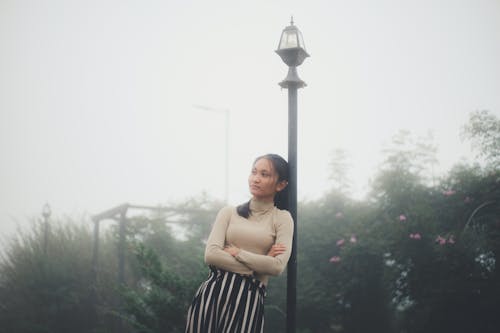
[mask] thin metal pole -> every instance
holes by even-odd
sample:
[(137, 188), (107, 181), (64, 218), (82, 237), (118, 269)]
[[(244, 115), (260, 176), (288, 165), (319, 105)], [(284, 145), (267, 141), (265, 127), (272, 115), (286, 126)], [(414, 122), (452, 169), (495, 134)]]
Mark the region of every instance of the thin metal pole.
[(287, 314), (286, 333), (294, 333), (296, 325), (296, 291), (297, 269), (297, 181), (297, 85), (291, 83), (288, 87), (288, 158), (289, 172), (289, 181), (288, 190), (289, 196), (288, 209), (294, 221), (294, 231), (291, 256), (289, 260), (287, 271)]
[(208, 111), (219, 113), (223, 113), (225, 116), (225, 173), (225, 187), (224, 200), (226, 204), (228, 203), (229, 187), (229, 127), (230, 113), (229, 109), (222, 109), (214, 108), (202, 105), (192, 105), (197, 108)]

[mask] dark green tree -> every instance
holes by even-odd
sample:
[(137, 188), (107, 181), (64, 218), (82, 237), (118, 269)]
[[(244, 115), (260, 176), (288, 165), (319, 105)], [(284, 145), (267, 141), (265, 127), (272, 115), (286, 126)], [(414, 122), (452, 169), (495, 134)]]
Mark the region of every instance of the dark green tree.
[[(97, 308), (92, 296), (95, 290), (102, 299), (111, 299), (113, 292), (109, 283), (112, 278), (110, 272), (102, 271), (99, 285), (94, 285), (91, 268), (92, 234), (88, 227), (69, 220), (51, 221), (50, 231), (46, 229), (43, 223), (33, 222), (31, 230), (22, 231), (7, 244), (0, 265), (0, 326), (4, 332), (30, 333), (34, 332), (98, 332), (101, 328), (104, 332), (112, 327), (112, 321)], [(102, 245), (103, 259), (110, 248)]]
[(121, 288), (124, 301), (124, 318), (140, 333), (183, 332), (189, 305), (200, 283), (206, 278), (209, 270), (203, 262), (204, 242), (221, 204), (204, 197), (179, 204), (170, 206), (171, 210), (165, 213), (155, 214), (148, 216), (140, 216), (130, 219), (127, 230), (127, 237), (128, 247), (134, 250), (134, 256), (129, 258), (130, 271), (128, 285)]
[(158, 256), (155, 252), (139, 244), (136, 250), (137, 260), (139, 264), (142, 277), (136, 288), (128, 288), (124, 287), (122, 292), (125, 300), (125, 310), (127, 313), (126, 319), (135, 327), (136, 331), (141, 333), (178, 332), (183, 332), (185, 325), (186, 317), (186, 313), (197, 286), (200, 280), (200, 274), (188, 276), (182, 275), (174, 271), (166, 269), (162, 265)]
[(463, 127), (461, 132), (462, 138), (470, 140), (473, 148), (476, 152), (476, 156), (484, 158), (492, 170), (498, 170), (500, 167), (500, 119), (494, 114), (486, 110), (470, 113), (469, 122)]

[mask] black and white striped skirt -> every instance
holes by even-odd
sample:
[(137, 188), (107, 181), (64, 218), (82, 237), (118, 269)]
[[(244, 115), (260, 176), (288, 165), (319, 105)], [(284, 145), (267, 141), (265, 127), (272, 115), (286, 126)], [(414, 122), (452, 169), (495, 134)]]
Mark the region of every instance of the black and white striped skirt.
[(265, 285), (261, 282), (253, 277), (225, 271), (211, 267), (211, 271), (207, 280), (201, 284), (188, 311), (186, 333), (259, 333), (263, 332), (264, 318), (264, 309)]

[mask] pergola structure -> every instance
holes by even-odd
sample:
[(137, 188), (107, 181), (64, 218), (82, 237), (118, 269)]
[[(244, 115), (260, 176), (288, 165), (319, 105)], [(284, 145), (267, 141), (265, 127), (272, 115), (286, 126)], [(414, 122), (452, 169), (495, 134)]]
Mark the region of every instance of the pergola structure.
[(196, 209), (184, 209), (162, 206), (156, 206), (136, 205), (125, 203), (90, 217), (94, 224), (94, 240), (92, 264), (92, 268), (95, 282), (97, 276), (99, 261), (99, 243), (100, 223), (105, 220), (112, 220), (119, 223), (118, 268), (118, 282), (121, 284), (125, 283), (125, 232), (128, 219), (127, 214), (130, 210), (139, 210), (167, 214), (165, 223), (178, 223), (180, 221), (168, 220), (169, 217), (177, 216), (181, 214), (191, 213), (197, 211)]
[[(129, 220), (127, 213), (132, 210), (139, 210), (167, 214), (165, 217), (165, 223), (179, 223), (179, 221), (168, 219), (183, 214), (195, 212), (203, 209), (185, 209), (161, 206), (156, 206), (136, 205), (125, 203), (92, 216), (91, 218), (94, 225), (94, 238), (92, 262), (92, 275), (94, 287), (97, 283), (99, 267), (99, 243), (100, 223), (106, 220), (111, 220), (117, 222), (119, 226), (118, 259), (118, 274), (117, 279), (119, 285), (125, 285), (125, 254), (126, 232), (126, 226)], [(95, 293), (95, 288), (92, 289), (94, 305), (97, 301), (97, 296)], [(122, 323), (120, 319), (116, 332), (122, 332)]]

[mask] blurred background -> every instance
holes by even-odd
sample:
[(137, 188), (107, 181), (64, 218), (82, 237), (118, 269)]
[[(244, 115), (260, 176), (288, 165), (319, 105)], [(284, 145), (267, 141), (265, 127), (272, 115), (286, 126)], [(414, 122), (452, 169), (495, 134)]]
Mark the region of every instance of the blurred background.
[(2, 153), (0, 168), (2, 230), (12, 232), (15, 222), (40, 213), (43, 204), (48, 201), (58, 214), (94, 213), (124, 201), (153, 204), (190, 197), (204, 191), (217, 198), (224, 199), (225, 181), (225, 114), (211, 112), (195, 106), (229, 111), (229, 200), (233, 205), (249, 198), (245, 180), (254, 157), (271, 151), (287, 156), (287, 96), (278, 84), (286, 75), (287, 69), (275, 52), (282, 29), (289, 24), (291, 14), (301, 30), (310, 56), (298, 70), (308, 87), (299, 91), (299, 198), (316, 199), (329, 187), (328, 166), (334, 149), (344, 149), (349, 155), (355, 195), (363, 196), (376, 167), (382, 161), (381, 150), (400, 129), (410, 130), (416, 136), (427, 136), (430, 131), (438, 148), (435, 175), (440, 175), (464, 157), (471, 158), (470, 145), (460, 140), (459, 131), (470, 112), (486, 109), (498, 114), (500, 103), (499, 1), (361, 1), (244, 1), (2, 1), (1, 5), (0, 34), (2, 49), (0, 56), (0, 149)]
[[(291, 15), (302, 33), (310, 56), (297, 70), (308, 86), (299, 90), (298, 181), (299, 219), (303, 220), (304, 243), (312, 235), (326, 239), (305, 243), (299, 311), (325, 301), (332, 310), (313, 322), (298, 318), (302, 332), (351, 331), (367, 332), (349, 320), (363, 316), (365, 308), (351, 312), (356, 294), (348, 302), (344, 291), (375, 288), (374, 299), (384, 300), (384, 322), (370, 323), (381, 332), (421, 332), (445, 326), (456, 331), (470, 326), (460, 323), (454, 326), (444, 319), (442, 326), (421, 326), (415, 323), (437, 323), (429, 313), (438, 308), (443, 311), (466, 311), (449, 307), (445, 303), (431, 307), (429, 299), (473, 299), (486, 284), (490, 294), (498, 296), (497, 241), (488, 228), (498, 223), (498, 145), (500, 115), (500, 2), (493, 0), (394, 1), (104, 1), (42, 0), (0, 1), (0, 232), (3, 253), (2, 291), (22, 290), (18, 274), (26, 274), (26, 293), (33, 289), (47, 290), (32, 302), (34, 311), (44, 304), (45, 314), (27, 315), (31, 310), (0, 300), (0, 319), (16, 323), (15, 310), (30, 318), (8, 332), (61, 332), (69, 328), (52, 326), (76, 307), (86, 303), (82, 331), (155, 330), (153, 312), (137, 313), (137, 303), (131, 290), (104, 294), (126, 279), (129, 285), (149, 289), (151, 281), (141, 264), (150, 263), (155, 253), (166, 270), (160, 290), (171, 288), (172, 276), (194, 275), (193, 281), (174, 286), (186, 294), (176, 295), (177, 304), (191, 297), (193, 287), (203, 278), (202, 262), (203, 240), (216, 212), (225, 203), (236, 205), (249, 199), (247, 177), (254, 157), (271, 152), (287, 156), (287, 91), (279, 87), (288, 70), (276, 53), (281, 31), (290, 23)], [(398, 279), (417, 266), (416, 253), (426, 253), (423, 249), (398, 247), (399, 242), (427, 240), (427, 250), (437, 257), (436, 266), (421, 266), (423, 277), (451, 262), (464, 268), (462, 273), (441, 273), (442, 276), (463, 276), (465, 281), (457, 282), (456, 290), (470, 290), (465, 296), (441, 289), (442, 294), (412, 295), (412, 288), (426, 288)], [(359, 260), (368, 260), (367, 252), (380, 259), (381, 266), (372, 267), (378, 287), (366, 287), (360, 270), (332, 271), (345, 260), (336, 241), (344, 239), (347, 245), (363, 245), (361, 234), (376, 233), (376, 244), (365, 244)], [(280, 332), (284, 298), (278, 281), (269, 301), (269, 332)], [(102, 223), (100, 252), (95, 251), (95, 224), (91, 218), (114, 207), (110, 223)], [(460, 252), (449, 253), (440, 245), (456, 242), (465, 226), (478, 225), (472, 236), (463, 236)], [(306, 307), (308, 284), (330, 286), (332, 295), (317, 294)], [(157, 327), (174, 333), (181, 325), (174, 318), (182, 318), (183, 310), (169, 310), (172, 325), (157, 323)], [(486, 317), (470, 317), (493, 323), (488, 315), (492, 299), (477, 301)], [(56, 262), (81, 267), (81, 281), (63, 272), (69, 268)], [(382, 223), (382, 221), (417, 223), (406, 230)], [(96, 264), (103, 261), (96, 252), (110, 260), (105, 274)], [(177, 251), (185, 246), (192, 254), (188, 260)], [(430, 305), (408, 316), (416, 304)], [(122, 203), (163, 209), (135, 209)], [(20, 299), (22, 294), (13, 293), (4, 300)], [(136, 304), (125, 314), (123, 304)]]

